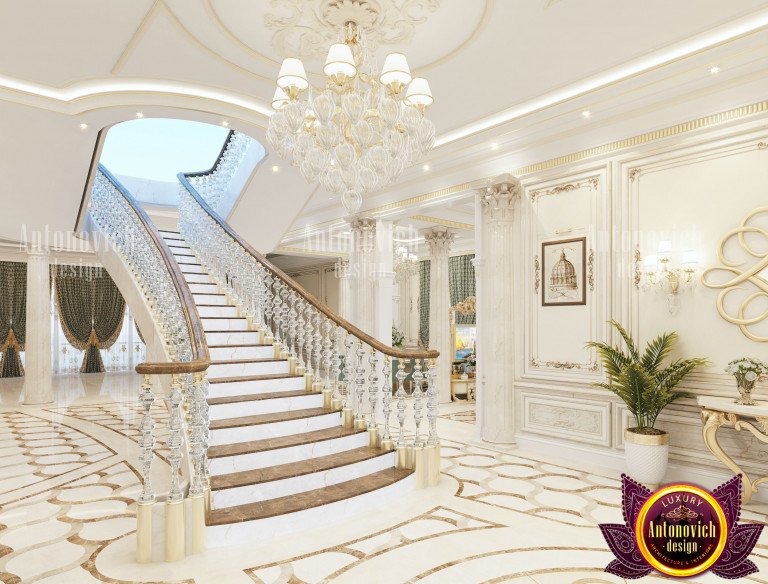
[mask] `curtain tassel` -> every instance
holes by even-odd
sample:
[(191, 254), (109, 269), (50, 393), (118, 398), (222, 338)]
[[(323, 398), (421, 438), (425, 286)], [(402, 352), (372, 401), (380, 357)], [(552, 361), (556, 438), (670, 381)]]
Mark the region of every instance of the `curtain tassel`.
[(101, 347), (101, 344), (94, 328), (92, 328), (88, 338), (83, 361), (80, 371), (82, 373), (102, 373), (105, 371), (100, 351)]
[(0, 377), (4, 378), (11, 377), (20, 377), (24, 376), (24, 369), (20, 357), (21, 347), (15, 335), (12, 325), (5, 340), (0, 349), (3, 354), (0, 364)]

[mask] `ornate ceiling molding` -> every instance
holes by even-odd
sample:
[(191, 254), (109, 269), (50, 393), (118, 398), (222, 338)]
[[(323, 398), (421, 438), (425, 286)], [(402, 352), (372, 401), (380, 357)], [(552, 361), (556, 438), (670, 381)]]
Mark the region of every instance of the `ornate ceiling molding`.
[(471, 224), (422, 215), (414, 215), (409, 218), (417, 221), (421, 221), (458, 229), (469, 230), (474, 230), (475, 225)]

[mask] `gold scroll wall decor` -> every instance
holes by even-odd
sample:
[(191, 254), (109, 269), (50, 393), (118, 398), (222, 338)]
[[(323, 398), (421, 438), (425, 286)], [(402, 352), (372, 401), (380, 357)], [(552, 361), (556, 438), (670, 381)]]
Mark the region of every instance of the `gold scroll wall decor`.
[[(716, 304), (718, 312), (723, 319), (737, 326), (746, 337), (757, 342), (768, 342), (768, 336), (754, 333), (751, 329), (762, 322), (768, 322), (768, 309), (756, 315), (747, 316), (749, 307), (761, 298), (768, 300), (768, 244), (768, 230), (754, 225), (754, 219), (761, 214), (768, 216), (768, 207), (759, 207), (746, 215), (739, 226), (727, 232), (719, 243), (718, 258), (722, 265), (706, 269), (701, 276), (702, 283), (707, 287), (720, 290)], [(749, 262), (736, 262), (726, 257), (726, 248), (731, 241), (735, 241), (747, 255), (755, 259), (745, 266)], [(726, 309), (726, 297), (739, 290), (746, 290), (747, 294), (740, 303), (734, 314)], [(755, 249), (753, 243), (747, 241), (747, 234), (761, 238), (764, 244), (762, 249)], [(718, 282), (712, 280), (711, 275), (718, 272), (728, 275), (728, 280)]]

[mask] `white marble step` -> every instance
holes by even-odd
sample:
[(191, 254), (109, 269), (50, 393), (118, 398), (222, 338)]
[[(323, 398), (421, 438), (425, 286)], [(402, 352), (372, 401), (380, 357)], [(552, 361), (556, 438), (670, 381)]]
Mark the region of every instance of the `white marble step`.
[(192, 282), (188, 281), (188, 285), (190, 290), (193, 294), (214, 294), (219, 293), (219, 289), (217, 284), (208, 282)]
[(248, 323), (246, 318), (201, 318), (204, 331), (248, 331)]
[[(354, 432), (339, 428), (335, 430), (324, 430), (316, 433), (317, 438), (310, 433), (299, 436), (287, 445), (281, 445), (275, 441), (274, 448), (272, 443), (263, 447), (257, 443), (236, 445), (231, 449), (224, 449), (217, 453), (215, 448), (209, 451), (209, 461), (209, 468), (211, 475), (219, 475), (291, 463), (342, 452), (368, 445), (368, 436), (366, 431)], [(307, 442), (301, 442), (302, 437), (306, 437)], [(335, 436), (329, 438), (329, 433)]]
[(193, 290), (193, 297), (194, 301), (198, 304), (216, 304), (226, 306), (227, 302), (226, 297), (222, 294), (213, 294), (195, 293)]
[(307, 385), (303, 376), (279, 376), (277, 377), (270, 377), (246, 379), (239, 381), (228, 381), (227, 378), (217, 378), (209, 377), (209, 394), (210, 398), (226, 397), (264, 393), (304, 390)]
[(248, 345), (214, 346), (208, 345), (211, 360), (255, 359), (266, 358), (272, 358), (274, 354), (274, 349), (272, 345), (258, 345), (260, 344)]
[(208, 376), (211, 378), (234, 377), (266, 375), (285, 374), (289, 372), (288, 360), (267, 360), (243, 361), (228, 363), (216, 363), (212, 362), (208, 370)]
[(197, 309), (199, 316), (203, 318), (210, 317), (221, 317), (236, 318), (239, 316), (237, 307), (235, 306), (220, 305), (214, 306), (202, 305), (198, 305)]
[(204, 269), (201, 265), (185, 264), (179, 264), (182, 273), (187, 274), (197, 274), (206, 273)]
[[(217, 420), (211, 422), (209, 445), (213, 446), (225, 444), (232, 444), (257, 440), (261, 440), (335, 427), (341, 425), (340, 412), (326, 411), (326, 413), (311, 416), (259, 424), (225, 427), (215, 426), (227, 420)], [(290, 412), (290, 414), (298, 414), (298, 412)]]
[(221, 489), (211, 490), (211, 508), (217, 509), (293, 495), (360, 478), (365, 476), (394, 466), (396, 453), (379, 451), (383, 453), (364, 460), (311, 473), (270, 481)]
[(212, 283), (208, 274), (206, 273), (201, 273), (197, 274), (184, 274), (185, 279), (188, 284), (208, 284)]
[[(210, 420), (226, 419), (241, 416), (246, 416), (306, 409), (319, 408), (323, 406), (323, 398), (321, 393), (308, 393), (301, 390), (297, 390), (303, 393), (299, 395), (290, 395), (286, 397), (276, 397), (268, 399), (254, 399), (247, 401), (239, 401), (232, 403), (219, 404), (213, 403), (209, 405)], [(290, 394), (294, 392), (281, 392)]]
[(258, 331), (227, 331), (223, 332), (206, 332), (205, 335), (207, 344), (216, 346), (229, 345), (255, 344), (260, 342), (260, 335)]
[(240, 521), (207, 526), (205, 532), (207, 548), (221, 547), (253, 542), (273, 540), (278, 537), (297, 532), (326, 526), (332, 523), (344, 521), (358, 514), (378, 508), (384, 509), (396, 501), (402, 501), (407, 494), (414, 489), (414, 474), (409, 475), (388, 485), (324, 505), (308, 508), (297, 512), (278, 515), (262, 519)]
[(191, 248), (186, 242), (173, 240), (165, 239), (165, 241), (172, 253), (191, 253)]

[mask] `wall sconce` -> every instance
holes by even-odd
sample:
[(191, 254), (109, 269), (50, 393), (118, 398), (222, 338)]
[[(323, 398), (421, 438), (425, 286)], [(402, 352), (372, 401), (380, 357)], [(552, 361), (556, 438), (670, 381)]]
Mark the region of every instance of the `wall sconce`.
[(679, 266), (672, 263), (673, 250), (671, 241), (666, 240), (659, 243), (657, 255), (650, 255), (645, 258), (644, 265), (644, 289), (659, 288), (667, 294), (668, 307), (670, 314), (675, 314), (679, 311), (680, 305), (679, 291), (695, 287), (696, 283), (696, 275), (699, 263), (698, 253), (694, 250), (684, 251), (682, 258), (682, 262)]

